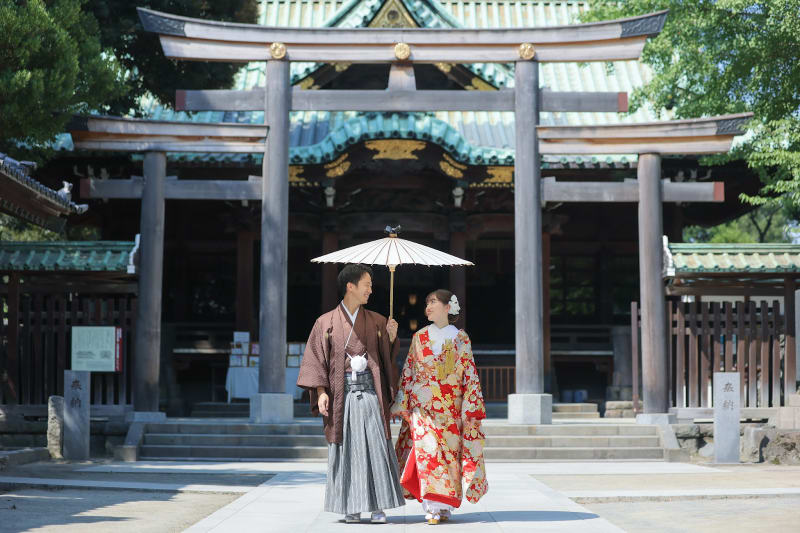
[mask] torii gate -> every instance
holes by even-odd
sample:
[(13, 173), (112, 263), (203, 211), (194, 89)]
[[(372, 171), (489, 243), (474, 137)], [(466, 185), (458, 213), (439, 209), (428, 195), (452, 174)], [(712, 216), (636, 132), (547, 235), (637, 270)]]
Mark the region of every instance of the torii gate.
[[(645, 412), (666, 413), (666, 355), (663, 341), (663, 291), (660, 284), (661, 218), (660, 153), (711, 153), (727, 150), (745, 115), (639, 125), (583, 128), (537, 127), (539, 110), (558, 104), (560, 110), (604, 111), (623, 106), (618, 92), (589, 98), (581, 93), (550, 94), (538, 91), (538, 62), (637, 60), (647, 37), (660, 32), (667, 12), (608, 22), (532, 29), (465, 30), (461, 29), (297, 29), (203, 21), (139, 8), (145, 30), (159, 33), (166, 55), (179, 60), (267, 61), (267, 90), (242, 93), (202, 91), (182, 91), (177, 97), (185, 109), (214, 108), (220, 97), (233, 98), (235, 109), (250, 109), (262, 97), (265, 120), (270, 129), (261, 183), (262, 231), (259, 395), (251, 400), (251, 417), (257, 422), (284, 421), (292, 419), (291, 396), (284, 391), (288, 219), (288, 138), (290, 109), (377, 111), (402, 109), (406, 111), (451, 110), (513, 110), (516, 114), (515, 192), (516, 392), (509, 397), (509, 421), (517, 423), (550, 423), (552, 398), (544, 393), (541, 216), (542, 188), (539, 158), (540, 153), (641, 153), (638, 172), (640, 236), (640, 269), (645, 357), (653, 366), (645, 365)], [(410, 67), (412, 62), (511, 62), (515, 62), (515, 89), (484, 93), (461, 91), (415, 91)], [(289, 82), (289, 61), (394, 63), (391, 91), (292, 91)], [(691, 192), (683, 188), (680, 198), (721, 202), (721, 184), (714, 184), (710, 200), (707, 190)], [(630, 202), (631, 191), (619, 191), (626, 198)]]

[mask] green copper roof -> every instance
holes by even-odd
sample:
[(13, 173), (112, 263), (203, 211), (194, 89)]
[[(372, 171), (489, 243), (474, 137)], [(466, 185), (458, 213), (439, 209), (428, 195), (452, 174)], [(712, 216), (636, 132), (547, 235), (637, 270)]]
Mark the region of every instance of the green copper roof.
[(754, 244), (704, 244), (684, 243), (675, 244), (669, 243), (667, 247), (665, 262), (667, 277), (690, 274), (711, 273), (736, 273), (765, 274), (800, 272), (800, 245), (780, 243)]
[(0, 242), (0, 271), (21, 271), (108, 272), (135, 273), (133, 258), (137, 250), (136, 242), (104, 241), (49, 241), (45, 242)]
[[(346, 112), (291, 112), (290, 157), (292, 164), (300, 165), (334, 161), (349, 146), (362, 140), (377, 138), (405, 138), (425, 140), (440, 144), (459, 162), (474, 165), (488, 164), (513, 165), (515, 147), (514, 114), (509, 112), (364, 113)], [(267, 26), (292, 27), (367, 27), (390, 2), (404, 9), (417, 26), (427, 28), (458, 27), (477, 28), (543, 27), (576, 23), (587, 2), (528, 0), (259, 0), (260, 24)], [(540, 65), (540, 84), (551, 91), (631, 91), (650, 80), (651, 74), (647, 66), (637, 61), (617, 61), (608, 63), (549, 63)], [(156, 120), (216, 122), (263, 123), (263, 112), (174, 112), (151, 98), (144, 98), (141, 104), (144, 116)], [(541, 112), (539, 121), (544, 125), (584, 125), (646, 122), (661, 119), (652, 109), (644, 108), (633, 114), (609, 113)], [(543, 158), (543, 168), (556, 168), (565, 164), (584, 166), (623, 166), (636, 161), (637, 155), (626, 155)], [(513, 66), (498, 64), (464, 64), (485, 86), (514, 87)], [(197, 164), (258, 164), (262, 157), (245, 154), (170, 154), (170, 159)], [(265, 62), (253, 62), (242, 67), (232, 88), (242, 90), (265, 86)], [(314, 63), (291, 63), (291, 82), (302, 85), (322, 65)], [(68, 134), (59, 145), (65, 149), (73, 149)]]

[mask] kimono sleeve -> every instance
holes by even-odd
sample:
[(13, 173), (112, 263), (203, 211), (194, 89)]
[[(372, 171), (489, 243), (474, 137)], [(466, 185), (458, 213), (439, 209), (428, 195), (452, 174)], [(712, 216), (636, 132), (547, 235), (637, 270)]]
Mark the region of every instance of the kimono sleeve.
[(309, 391), (311, 410), (314, 415), (318, 415), (317, 396), (317, 387), (323, 387), (329, 390), (329, 366), (327, 344), (328, 333), (323, 329), (321, 322), (317, 319), (308, 339), (301, 364), (297, 382), (297, 385)]
[(410, 411), (413, 407), (410, 400), (412, 393), (412, 388), (414, 381), (414, 367), (413, 362), (416, 343), (416, 333), (412, 340), (410, 349), (402, 370), (393, 404), (390, 411), (394, 415)]
[(461, 417), (462, 421), (466, 423), (483, 419), (486, 417), (485, 407), (478, 374), (471, 349), (471, 344), (466, 334), (462, 332), (461, 337), (460, 362), (462, 366), (462, 398)]

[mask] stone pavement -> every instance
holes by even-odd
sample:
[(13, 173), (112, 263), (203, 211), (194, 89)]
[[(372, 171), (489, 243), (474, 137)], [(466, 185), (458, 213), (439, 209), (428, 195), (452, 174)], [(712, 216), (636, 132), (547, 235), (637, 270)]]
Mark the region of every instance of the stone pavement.
[[(95, 461), (84, 463), (37, 463), (16, 467), (0, 476), (0, 532), (37, 531), (64, 533), (125, 532), (228, 532), (313, 533), (349, 531), (361, 526), (344, 524), (338, 515), (322, 512), (325, 464), (306, 462), (153, 462), (123, 463)], [(453, 521), (437, 527), (452, 531), (508, 532), (563, 531), (588, 532), (623, 531), (762, 531), (767, 525), (770, 533), (796, 532), (800, 517), (800, 468), (769, 465), (730, 465), (720, 466), (654, 462), (488, 463), (489, 493), (476, 505), (466, 503), (455, 512)], [(430, 531), (419, 503), (411, 501), (403, 508), (389, 510), (387, 525), (369, 526), (366, 513), (361, 524), (371, 530), (403, 532)]]

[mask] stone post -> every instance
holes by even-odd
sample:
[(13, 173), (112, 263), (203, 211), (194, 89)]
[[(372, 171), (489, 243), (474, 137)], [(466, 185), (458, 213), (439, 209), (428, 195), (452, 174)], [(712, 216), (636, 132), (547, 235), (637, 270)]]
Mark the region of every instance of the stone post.
[(66, 460), (79, 461), (88, 460), (90, 455), (90, 372), (64, 370), (64, 423), (63, 456)]
[(62, 453), (64, 432), (64, 396), (54, 396), (48, 397), (48, 412), (47, 435), (47, 448), (51, 458), (56, 459), (63, 459)]

